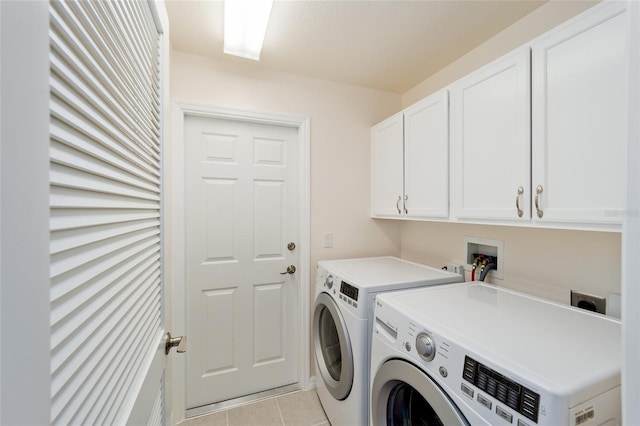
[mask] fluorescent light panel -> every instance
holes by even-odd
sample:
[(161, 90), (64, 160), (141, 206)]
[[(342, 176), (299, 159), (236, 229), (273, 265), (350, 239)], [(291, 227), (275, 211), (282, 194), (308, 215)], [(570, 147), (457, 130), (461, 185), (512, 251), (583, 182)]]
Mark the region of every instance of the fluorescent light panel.
[(259, 60), (273, 2), (273, 0), (225, 0), (224, 8), (224, 53), (254, 60)]

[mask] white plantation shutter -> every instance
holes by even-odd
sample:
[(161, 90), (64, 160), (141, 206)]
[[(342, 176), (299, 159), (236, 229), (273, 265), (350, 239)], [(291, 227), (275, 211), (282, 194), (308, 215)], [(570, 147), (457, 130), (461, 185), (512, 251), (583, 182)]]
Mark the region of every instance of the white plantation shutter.
[(151, 411), (147, 425), (149, 426), (153, 426), (164, 425), (164, 383), (162, 383), (154, 399), (153, 407)]
[[(161, 239), (160, 212), (160, 142), (159, 33), (147, 1), (51, 1), (50, 6), (50, 185), (51, 404), (51, 422), (57, 424), (119, 424), (125, 422), (137, 390), (133, 385), (158, 346), (162, 333)], [(163, 422), (160, 390), (154, 416)]]

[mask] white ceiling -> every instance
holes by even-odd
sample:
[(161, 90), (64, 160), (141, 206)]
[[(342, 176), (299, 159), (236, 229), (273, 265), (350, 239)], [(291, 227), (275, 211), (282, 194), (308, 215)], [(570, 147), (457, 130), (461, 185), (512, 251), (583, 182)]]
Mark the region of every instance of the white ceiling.
[(447, 65), (543, 4), (546, 0), (417, 0), (412, 1), (396, 0), (374, 1), (359, 0), (343, 1), (320, 0), (274, 1), (260, 62), (223, 55), (223, 1), (203, 0), (167, 0), (171, 41), (174, 49), (225, 61), (243, 62), (252, 67), (260, 67), (367, 87), (402, 94)]

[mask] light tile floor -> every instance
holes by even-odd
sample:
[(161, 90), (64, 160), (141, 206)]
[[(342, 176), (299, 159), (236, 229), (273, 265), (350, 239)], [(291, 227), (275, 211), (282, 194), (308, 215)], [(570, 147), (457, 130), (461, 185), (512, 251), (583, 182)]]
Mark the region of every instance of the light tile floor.
[(296, 392), (260, 401), (208, 415), (201, 416), (189, 419), (181, 423), (180, 426), (330, 426), (319, 400), (315, 390), (304, 392)]

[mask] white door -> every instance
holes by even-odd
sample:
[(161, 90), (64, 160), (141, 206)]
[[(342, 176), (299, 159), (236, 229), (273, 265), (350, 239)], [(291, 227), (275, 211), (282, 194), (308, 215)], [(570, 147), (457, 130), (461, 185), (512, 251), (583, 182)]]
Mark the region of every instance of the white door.
[(539, 208), (534, 210), (533, 219), (538, 222), (603, 223), (622, 223), (625, 204), (625, 111), (626, 34), (627, 18), (625, 13), (626, 2), (606, 2), (550, 34), (532, 47), (533, 134), (532, 147), (533, 164), (532, 175), (532, 189)]
[(298, 279), (296, 273), (283, 273), (291, 266), (298, 266), (297, 250), (288, 248), (289, 243), (295, 243), (298, 234), (297, 165), (297, 128), (202, 117), (186, 116), (185, 123), (186, 317), (189, 349), (187, 353), (186, 408), (191, 409), (295, 383), (298, 377), (297, 334)]
[(402, 205), (402, 198), (404, 193), (403, 136), (403, 113), (398, 113), (371, 128), (371, 215), (375, 217), (401, 217), (403, 212)]
[(530, 216), (529, 201), (530, 171), (530, 50), (521, 49), (498, 60), (473, 73), (452, 85), (450, 90), (452, 209), (452, 214), (460, 218), (486, 219), (528, 220)]

